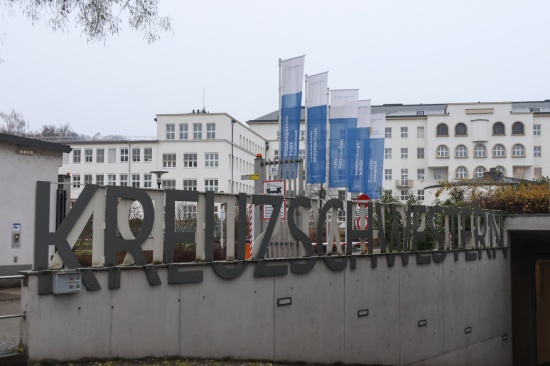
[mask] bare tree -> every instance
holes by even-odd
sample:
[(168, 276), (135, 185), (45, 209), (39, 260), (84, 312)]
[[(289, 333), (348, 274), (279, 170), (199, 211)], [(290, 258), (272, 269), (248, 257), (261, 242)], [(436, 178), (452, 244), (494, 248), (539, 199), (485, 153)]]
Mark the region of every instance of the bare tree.
[(42, 20), (55, 31), (68, 29), (70, 23), (74, 20), (77, 26), (81, 28), (89, 41), (104, 41), (109, 36), (117, 34), (122, 29), (123, 19), (127, 21), (130, 28), (143, 33), (146, 40), (151, 43), (159, 38), (159, 32), (171, 30), (171, 21), (169, 17), (161, 17), (158, 13), (158, 6), (159, 0), (0, 0), (0, 11), (4, 9), (9, 13), (13, 13), (14, 8), (19, 8), (34, 23)]
[(0, 118), (3, 122), (3, 124), (0, 128), (0, 132), (14, 135), (23, 136), (26, 134), (27, 127), (28, 127), (23, 115), (23, 114), (19, 113), (12, 109), (10, 113), (6, 113), (0, 112)]

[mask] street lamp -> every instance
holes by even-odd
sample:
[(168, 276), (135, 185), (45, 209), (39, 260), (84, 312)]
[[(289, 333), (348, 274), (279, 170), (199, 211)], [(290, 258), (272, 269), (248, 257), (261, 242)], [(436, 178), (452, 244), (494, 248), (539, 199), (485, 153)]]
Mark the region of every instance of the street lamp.
[(234, 159), (234, 133), (234, 125), (236, 122), (236, 120), (232, 119), (231, 122), (231, 187), (230, 192), (233, 193), (234, 193), (234, 187), (233, 189), (234, 183), (233, 169)]
[(169, 173), (166, 171), (152, 171), (149, 173), (155, 174), (157, 178), (157, 186), (159, 190), (161, 187), (161, 176), (166, 173)]

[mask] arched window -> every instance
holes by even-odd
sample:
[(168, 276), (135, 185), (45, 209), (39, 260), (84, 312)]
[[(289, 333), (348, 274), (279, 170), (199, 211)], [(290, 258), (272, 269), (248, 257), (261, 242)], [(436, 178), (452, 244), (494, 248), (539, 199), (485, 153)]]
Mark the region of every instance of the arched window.
[(493, 151), (493, 157), (505, 157), (505, 149), (503, 145), (499, 144), (498, 144), (494, 146)]
[(463, 179), (467, 178), (468, 174), (467, 168), (461, 166), (457, 168), (455, 172), (455, 178), (458, 179)]
[(475, 168), (475, 170), (474, 174), (476, 178), (482, 178), (484, 173), (486, 170), (483, 166), (479, 166)]
[(515, 157), (525, 157), (525, 151), (524, 146), (520, 144), (517, 144), (513, 146), (512, 152), (512, 156)]
[(462, 145), (458, 145), (455, 150), (455, 157), (458, 158), (466, 158), (468, 154), (467, 155), (467, 150), (466, 146)]
[(443, 145), (439, 145), (437, 149), (437, 157), (440, 158), (448, 158), (448, 150), (447, 146)]
[(475, 148), (474, 153), (476, 158), (486, 157), (486, 148), (484, 145), (480, 144), (479, 144), (475, 146)]
[(467, 128), (465, 124), (463, 123), (458, 123), (455, 127), (455, 136), (467, 136)]
[(502, 173), (503, 177), (504, 176), (506, 175), (506, 171), (504, 167), (500, 166), (498, 166), (494, 169), (497, 171), (501, 173)]
[(512, 134), (515, 135), (524, 135), (524, 126), (522, 122), (515, 122), (512, 126)]
[(441, 123), (437, 125), (437, 127), (436, 132), (437, 136), (448, 136), (448, 127), (445, 123)]
[(504, 124), (500, 122), (495, 122), (497, 123), (493, 124), (493, 135), (504, 135), (505, 133), (505, 128)]

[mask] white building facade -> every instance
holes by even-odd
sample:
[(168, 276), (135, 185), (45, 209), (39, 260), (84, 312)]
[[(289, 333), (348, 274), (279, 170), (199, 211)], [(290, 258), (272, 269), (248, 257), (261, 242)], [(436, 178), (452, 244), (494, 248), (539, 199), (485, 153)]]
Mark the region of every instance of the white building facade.
[(265, 154), (265, 139), (242, 123), (225, 113), (190, 113), (186, 114), (157, 114), (156, 119), (156, 136), (149, 138), (124, 138), (64, 141), (74, 149), (71, 153), (64, 156), (64, 165), (59, 169), (59, 174), (69, 174), (72, 180), (71, 199), (76, 199), (86, 184), (112, 185), (157, 188), (157, 175), (153, 172), (163, 172), (160, 176), (161, 188), (235, 193), (242, 192), (253, 193), (253, 181), (240, 178), (253, 172), (256, 154)]

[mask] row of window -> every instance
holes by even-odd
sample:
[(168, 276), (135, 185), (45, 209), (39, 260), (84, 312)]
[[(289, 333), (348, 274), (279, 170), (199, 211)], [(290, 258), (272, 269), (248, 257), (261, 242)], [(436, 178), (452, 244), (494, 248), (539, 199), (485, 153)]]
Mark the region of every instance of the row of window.
[[(198, 153), (183, 153), (183, 168), (196, 168), (198, 165)], [(219, 162), (218, 153), (204, 153), (204, 167), (219, 167)], [(163, 168), (175, 168), (177, 160), (175, 153), (168, 153), (162, 155), (162, 164)]]
[[(152, 152), (152, 148), (143, 148), (143, 156), (141, 148), (131, 148), (131, 162), (139, 162), (143, 160), (145, 162), (152, 162), (153, 155)], [(84, 157), (82, 157), (82, 149), (73, 149), (72, 153), (73, 156), (72, 163), (80, 163), (83, 161), (86, 163), (94, 163), (94, 149), (90, 148), (84, 149)], [(119, 162), (128, 162), (130, 158), (130, 148), (119, 148)], [(103, 163), (106, 161), (104, 148), (97, 148), (95, 151), (95, 163)], [(107, 148), (107, 163), (114, 163), (117, 161), (116, 156), (116, 148)]]
[[(496, 144), (492, 150), (492, 157), (499, 158), (506, 157), (506, 148), (501, 144)], [(474, 147), (474, 158), (487, 158), (487, 150), (485, 146), (481, 144), (479, 144)], [(515, 144), (512, 148), (512, 157), (525, 157), (525, 147), (521, 144)], [(455, 158), (468, 158), (468, 148), (464, 145), (458, 145), (455, 149)], [(449, 148), (445, 145), (439, 145), (436, 150), (436, 158), (449, 158)], [(542, 146), (533, 146), (533, 157), (542, 157)], [(409, 155), (409, 148), (400, 148), (400, 155), (401, 159), (408, 159)], [(384, 155), (385, 159), (392, 159), (393, 153), (392, 148), (384, 148)], [(417, 148), (417, 159), (424, 159), (425, 155), (425, 151), (424, 148)]]
[[(455, 171), (455, 178), (459, 179), (468, 178), (468, 169), (460, 165)], [(406, 186), (409, 179), (409, 169), (405, 168), (400, 170), (400, 176), (399, 180), (402, 185)], [(474, 178), (481, 178), (486, 171), (488, 171), (484, 166), (479, 166), (474, 169)], [(384, 180), (389, 181), (393, 180), (393, 169), (384, 169)], [(417, 179), (421, 181), (426, 179), (425, 174), (425, 169), (421, 168), (422, 169), (417, 169)], [(434, 169), (434, 180), (442, 180), (442, 173), (441, 169)], [(505, 173), (504, 167), (498, 166), (495, 170)]]
[[(502, 136), (506, 134), (505, 125), (501, 122), (495, 122), (492, 127), (492, 134), (496, 136)], [(466, 124), (462, 123), (457, 123), (454, 128), (455, 136), (468, 136), (468, 130)], [(512, 125), (512, 135), (525, 135), (525, 128), (523, 123), (518, 121)], [(436, 136), (449, 136), (449, 126), (445, 123), (439, 123), (436, 128)], [(408, 127), (400, 127), (400, 138), (408, 138), (409, 134)], [(541, 136), (541, 125), (536, 123), (533, 127), (533, 136)], [(424, 126), (417, 126), (417, 138), (424, 138)], [(385, 138), (392, 138), (392, 127), (385, 127)]]
[[(305, 159), (306, 155), (305, 153), (305, 149), (299, 149), (298, 159)], [(279, 155), (279, 150), (274, 150), (274, 160), (279, 160), (280, 156)]]
[[(95, 184), (104, 186), (107, 185), (115, 186), (113, 185), (128, 186), (130, 183), (132, 187), (152, 188), (152, 174), (148, 173), (144, 174), (131, 174), (131, 182), (128, 181), (128, 174), (103, 174), (95, 174), (95, 182), (93, 174), (84, 174), (82, 182), (79, 174), (72, 175), (72, 182), (73, 188), (80, 188), (81, 184)], [(204, 182), (206, 191), (218, 191), (218, 179), (205, 179)], [(197, 179), (187, 179), (183, 181), (183, 190), (197, 190)], [(167, 179), (162, 181), (162, 189), (176, 189), (176, 181)], [(106, 177), (108, 181), (104, 181)]]
[[(189, 123), (179, 123), (179, 140), (186, 140), (190, 139)], [(193, 139), (198, 140), (203, 139), (203, 123), (192, 123), (192, 129)], [(206, 139), (216, 139), (216, 123), (206, 123)], [(176, 136), (175, 124), (166, 124), (166, 140), (174, 140)]]

